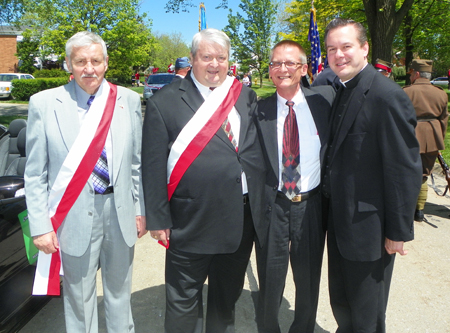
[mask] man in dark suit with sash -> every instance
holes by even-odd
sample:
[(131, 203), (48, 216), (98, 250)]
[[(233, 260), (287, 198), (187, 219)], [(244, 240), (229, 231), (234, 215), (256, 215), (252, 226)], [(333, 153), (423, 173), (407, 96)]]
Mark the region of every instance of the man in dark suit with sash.
[(296, 288), (295, 317), (289, 332), (313, 332), (318, 302), (319, 287), (325, 236), (322, 220), (322, 211), (320, 189), (320, 149), (327, 135), (328, 121), (332, 103), (335, 93), (330, 86), (307, 88), (301, 86), (300, 81), (307, 72), (308, 66), (305, 52), (299, 44), (293, 41), (286, 40), (277, 44), (272, 51), (270, 66), (270, 75), (277, 89), (276, 93), (258, 103), (258, 122), (260, 126), (265, 149), (265, 157), (268, 168), (266, 182), (266, 198), (269, 213), (267, 216), (269, 227), (266, 238), (256, 248), (260, 290), (257, 311), (258, 332), (280, 332), (278, 314), (283, 294), (288, 266), (290, 259)]
[(405, 255), (404, 243), (413, 239), (413, 215), (422, 177), (419, 147), (414, 131), (416, 121), (414, 109), (408, 97), (395, 82), (379, 74), (367, 61), (369, 49), (365, 28), (357, 22), (338, 18), (331, 21), (325, 30), (325, 43), (330, 67), (340, 79), (342, 86), (338, 91), (333, 107), (330, 126), (330, 134), (324, 154), (324, 174), (322, 190), (328, 199), (329, 206), (327, 224), (327, 236), (330, 302), (338, 327), (337, 332), (385, 332), (385, 315), (395, 254)]
[(256, 94), (232, 78), (227, 76), (230, 51), (230, 41), (224, 33), (215, 29), (205, 29), (194, 36), (191, 49), (192, 69), (185, 78), (166, 86), (148, 101), (143, 130), (143, 182), (148, 224), (152, 237), (168, 247), (166, 254), (166, 302), (165, 331), (171, 333), (203, 332), (202, 288), (208, 277), (208, 294), (206, 324), (206, 333), (234, 332), (234, 307), (243, 287), (245, 273), (252, 248), (256, 229), (258, 236), (263, 232), (263, 197), (265, 168), (254, 120), (256, 109)]

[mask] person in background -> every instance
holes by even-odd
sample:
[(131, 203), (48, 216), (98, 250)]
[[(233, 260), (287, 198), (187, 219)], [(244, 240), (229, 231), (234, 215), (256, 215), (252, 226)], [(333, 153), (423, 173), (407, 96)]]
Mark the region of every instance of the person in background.
[(139, 87), (140, 83), (140, 76), (139, 71), (136, 71), (135, 76), (135, 82), (137, 87)]
[(249, 75), (245, 73), (242, 80), (242, 84), (248, 87), (250, 86), (250, 82), (251, 82), (248, 76)]
[(374, 66), (376, 70), (385, 76), (389, 78), (390, 78), (392, 74), (392, 70), (393, 64), (386, 61), (380, 59), (376, 59), (376, 62)]
[(187, 75), (191, 68), (191, 64), (189, 62), (189, 58), (187, 57), (182, 57), (177, 59), (175, 63), (175, 76), (172, 82), (175, 82), (182, 79)]
[[(30, 99), (27, 131), (25, 181), (26, 197), (31, 234), (37, 247), (40, 251), (37, 270), (42, 273), (45, 267), (45, 258), (52, 253), (61, 253), (51, 258), (52, 268), (61, 256), (64, 273), (63, 280), (64, 312), (67, 332), (98, 332), (96, 277), (101, 266), (107, 332), (134, 332), (134, 324), (130, 305), (134, 247), (136, 240), (147, 232), (140, 170), (141, 134), (142, 116), (140, 98), (138, 94), (128, 89), (108, 83), (104, 78), (108, 65), (107, 47), (101, 37), (91, 32), (83, 31), (72, 36), (66, 43), (66, 61), (75, 79), (63, 86), (35, 94)], [(37, 294), (47, 294), (51, 287), (59, 288), (59, 274), (54, 281), (40, 281), (37, 274), (33, 292)]]
[(445, 150), (444, 141), (447, 128), (448, 118), (448, 97), (441, 87), (432, 85), (430, 82), (432, 69), (432, 60), (414, 59), (411, 64), (409, 73), (410, 75), (411, 85), (403, 87), (404, 91), (410, 98), (414, 107), (416, 114), (418, 123), (416, 129), (416, 136), (419, 142), (423, 176), (421, 189), (418, 198), (415, 211), (414, 220), (420, 222), (424, 220), (424, 207), (427, 199), (428, 189), (427, 179), (431, 175), (439, 150)]
[(323, 150), (324, 160), (322, 190), (325, 197), (324, 212), (327, 216), (328, 279), (331, 307), (338, 326), (337, 332), (385, 332), (385, 318), (390, 285), (396, 253), (407, 255), (404, 243), (414, 238), (413, 223), (414, 210), (420, 188), (422, 174), (419, 147), (414, 131), (416, 124), (415, 111), (409, 98), (395, 82), (379, 74), (368, 62), (369, 47), (365, 29), (359, 22), (337, 18), (329, 23), (325, 31), (325, 45), (330, 67), (339, 78), (341, 85), (333, 105), (328, 140)]
[(208, 293), (206, 319), (206, 333), (234, 332), (235, 304), (243, 289), (244, 279), (256, 232), (259, 238), (268, 229), (264, 224), (264, 189), (265, 167), (255, 121), (257, 104), (256, 93), (227, 75), (231, 45), (226, 33), (210, 28), (199, 31), (193, 38), (191, 50), (192, 69), (185, 78), (166, 86), (148, 100), (143, 129), (142, 164), (143, 180), (148, 226), (152, 237), (166, 246), (165, 282), (166, 296), (165, 333), (203, 332), (203, 305), (202, 294), (204, 283), (208, 278)]
[(301, 86), (301, 79), (306, 75), (308, 68), (305, 51), (297, 42), (285, 40), (275, 45), (272, 51), (269, 71), (277, 92), (265, 100), (258, 101), (258, 118), (265, 149), (265, 163), (268, 167), (266, 179), (266, 199), (269, 213), (267, 217), (269, 227), (266, 239), (262, 239), (256, 247), (258, 278), (260, 287), (257, 312), (258, 333), (275, 333), (280, 332), (278, 316), (283, 294), (288, 267), (290, 260), (296, 289), (295, 300), (295, 318), (288, 332), (313, 333), (318, 303), (319, 289), (325, 234), (322, 221), (322, 210), (320, 190), (321, 165), (320, 150), (327, 137), (328, 121), (335, 92), (330, 86), (322, 86), (309, 89)]

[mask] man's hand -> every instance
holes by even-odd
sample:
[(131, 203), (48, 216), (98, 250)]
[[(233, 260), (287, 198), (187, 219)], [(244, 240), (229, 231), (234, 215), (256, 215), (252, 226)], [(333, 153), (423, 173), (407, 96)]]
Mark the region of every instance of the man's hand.
[(159, 241), (159, 240), (162, 241), (165, 246), (167, 246), (167, 242), (170, 238), (170, 229), (165, 229), (163, 230), (151, 230), (150, 233), (151, 237), (156, 240)]
[(56, 235), (54, 231), (49, 232), (49, 233), (33, 237), (33, 242), (37, 248), (47, 254), (55, 253), (59, 248), (59, 244)]
[(136, 223), (138, 235), (138, 238), (140, 238), (146, 234), (148, 230), (146, 228), (146, 217), (144, 216), (136, 216)]
[(387, 238), (385, 238), (385, 248), (388, 254), (393, 254), (398, 253), (403, 256), (406, 255), (407, 255), (408, 251), (403, 249), (404, 242), (402, 241), (393, 241)]

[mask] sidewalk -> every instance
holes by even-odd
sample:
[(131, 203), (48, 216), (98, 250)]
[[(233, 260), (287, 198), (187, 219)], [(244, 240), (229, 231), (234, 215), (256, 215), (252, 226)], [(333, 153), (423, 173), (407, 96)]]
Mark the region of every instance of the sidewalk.
[[(439, 333), (450, 332), (450, 222), (449, 218), (450, 208), (450, 196), (438, 197), (430, 187), (425, 213), (428, 222), (415, 223), (415, 240), (406, 244), (409, 253), (405, 258), (397, 255), (387, 313), (387, 331), (396, 333), (417, 332)], [(163, 333), (165, 295), (164, 290), (164, 249), (147, 235), (138, 241), (135, 254), (133, 284), (132, 305), (137, 333)], [(245, 288), (236, 308), (236, 333), (252, 333), (257, 332), (254, 320), (254, 305), (257, 295), (257, 278), (254, 253), (247, 270)], [(33, 333), (64, 332), (63, 302), (61, 298), (55, 298), (22, 329), (19, 333)], [(327, 259), (325, 254), (319, 304), (315, 333), (335, 332), (337, 326), (331, 312), (329, 304), (327, 285)], [(294, 289), (291, 272), (289, 272), (280, 312), (281, 331), (286, 333), (293, 319), (294, 301)], [(99, 290), (98, 301), (100, 305), (100, 332), (106, 332), (104, 317), (101, 287)], [(444, 189), (444, 178), (438, 177), (437, 182), (440, 189)], [(101, 280), (97, 279), (100, 286)]]

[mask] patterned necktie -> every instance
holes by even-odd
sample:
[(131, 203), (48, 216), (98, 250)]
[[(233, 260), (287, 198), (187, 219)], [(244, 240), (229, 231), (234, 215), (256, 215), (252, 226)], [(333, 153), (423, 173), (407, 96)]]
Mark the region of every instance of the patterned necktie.
[[(93, 183), (94, 188), (95, 192), (100, 194), (104, 193), (110, 182), (108, 168), (106, 152), (106, 148), (104, 147), (100, 156), (96, 164), (92, 173)], [(87, 102), (88, 108), (89, 109), (95, 97), (91, 95)]]
[[(224, 131), (237, 152), (238, 152), (238, 147), (232, 130), (231, 125), (227, 117), (221, 126)], [(210, 87), (209, 89), (212, 91), (217, 87)]]
[(290, 199), (300, 193), (300, 187), (299, 189), (301, 175), (300, 172), (299, 135), (295, 112), (293, 109), (294, 102), (287, 100), (286, 104), (289, 108), (289, 112), (284, 122), (282, 161), (283, 166), (282, 175), (282, 181), (284, 185), (281, 191)]

